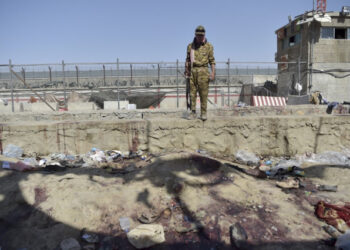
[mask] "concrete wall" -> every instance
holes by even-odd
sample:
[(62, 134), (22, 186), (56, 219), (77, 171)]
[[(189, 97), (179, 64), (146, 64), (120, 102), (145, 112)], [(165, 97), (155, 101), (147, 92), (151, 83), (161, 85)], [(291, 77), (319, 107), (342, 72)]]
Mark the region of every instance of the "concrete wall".
[[(44, 103), (40, 102), (36, 103), (20, 102), (15, 102), (14, 105), (14, 112), (18, 114), (18, 113), (23, 112), (55, 112), (48, 106)], [(89, 111), (97, 109), (96, 105), (94, 103), (90, 102), (74, 102), (76, 103), (71, 102), (73, 103), (68, 103), (68, 110), (73, 111)], [(10, 101), (7, 106), (1, 105), (0, 106), (0, 114), (11, 113), (12, 113), (12, 106)], [(57, 109), (56, 104), (57, 103), (48, 103), (50, 104), (52, 108)]]
[(11, 143), (19, 146), (24, 149), (25, 154), (34, 154), (45, 155), (56, 152), (63, 152), (71, 154), (87, 153), (93, 146), (104, 150), (115, 149), (124, 151), (135, 148), (153, 153), (159, 153), (177, 150), (187, 150), (194, 151), (201, 148), (217, 155), (233, 155), (239, 150), (246, 150), (262, 155), (273, 155), (277, 156), (301, 154), (307, 152), (339, 151), (350, 147), (350, 120), (348, 116), (279, 116), (273, 117), (261, 116), (259, 117), (230, 117), (210, 118), (204, 123), (198, 120), (188, 120), (168, 117), (155, 119), (89, 121), (29, 122), (1, 123), (0, 128), (0, 141), (3, 147)]
[[(138, 110), (125, 110), (113, 111), (109, 110), (77, 111), (55, 112), (31, 112), (9, 113), (1, 115), (1, 123), (27, 122), (32, 122), (39, 121), (43, 122), (48, 121), (82, 121), (95, 120), (102, 121), (126, 119), (140, 119), (169, 118), (183, 118), (187, 111), (184, 109), (156, 109), (152, 110), (148, 109)], [(302, 105), (300, 106), (268, 107), (255, 107), (251, 106), (230, 108), (209, 108), (208, 113), (209, 118), (216, 117), (220, 118), (223, 117), (269, 116), (294, 115), (322, 115), (326, 114), (327, 105)]]

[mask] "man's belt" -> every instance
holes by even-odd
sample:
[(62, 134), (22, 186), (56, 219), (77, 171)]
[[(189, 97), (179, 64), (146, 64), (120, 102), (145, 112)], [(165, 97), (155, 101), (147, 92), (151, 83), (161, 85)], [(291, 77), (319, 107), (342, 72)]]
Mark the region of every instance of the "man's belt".
[(208, 64), (204, 65), (193, 65), (193, 68), (199, 68), (204, 67), (208, 67)]

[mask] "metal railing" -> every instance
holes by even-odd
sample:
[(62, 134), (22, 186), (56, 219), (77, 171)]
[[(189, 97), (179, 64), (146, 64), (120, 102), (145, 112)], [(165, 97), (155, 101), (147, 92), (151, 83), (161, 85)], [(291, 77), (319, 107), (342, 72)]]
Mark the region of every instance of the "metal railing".
[[(133, 88), (142, 89), (155, 89), (158, 91), (162, 88), (176, 88), (177, 102), (177, 107), (179, 107), (179, 93), (184, 89), (186, 82), (183, 76), (185, 63), (178, 60), (175, 62), (120, 62), (118, 58), (115, 62), (81, 62), (73, 63), (63, 61), (59, 63), (35, 64), (12, 64), (11, 60), (6, 64), (0, 64), (0, 90), (5, 91), (11, 91), (11, 99), (13, 103), (15, 93), (29, 89), (32, 91), (36, 89), (42, 94), (47, 90), (55, 90), (63, 92), (65, 103), (67, 98), (68, 93), (78, 89), (83, 90), (113, 89), (119, 93), (119, 89), (126, 88), (129, 90)], [(254, 83), (256, 77), (261, 76), (271, 79), (276, 82), (276, 78), (278, 69), (278, 63), (272, 62), (234, 62), (229, 59), (226, 61), (216, 61), (216, 78), (215, 82), (210, 83), (210, 87), (219, 87), (224, 88), (228, 99), (228, 103), (231, 103), (230, 99), (232, 88), (236, 85), (242, 86), (242, 84)]]
[[(88, 87), (92, 85), (95, 87), (112, 86), (143, 86), (166, 85), (176, 85), (176, 78), (178, 77), (179, 71), (184, 73), (184, 62), (120, 62), (117, 59), (116, 62), (87, 63), (83, 62), (77, 63), (70, 63), (62, 61), (61, 63), (40, 64), (5, 64), (0, 65), (0, 88), (10, 88), (9, 84), (11, 77), (9, 70), (10, 65), (13, 70), (21, 75), (24, 80), (34, 88), (59, 87), (63, 87), (63, 81), (69, 87)], [(234, 84), (234, 76), (241, 76), (245, 78), (255, 75), (277, 75), (277, 64), (269, 62), (231, 62), (230, 59), (225, 62), (219, 61), (216, 66), (217, 70), (217, 84), (222, 84), (227, 82), (232, 75)], [(14, 88), (19, 88), (24, 87), (19, 80), (13, 79)], [(185, 81), (180, 78), (180, 83)]]

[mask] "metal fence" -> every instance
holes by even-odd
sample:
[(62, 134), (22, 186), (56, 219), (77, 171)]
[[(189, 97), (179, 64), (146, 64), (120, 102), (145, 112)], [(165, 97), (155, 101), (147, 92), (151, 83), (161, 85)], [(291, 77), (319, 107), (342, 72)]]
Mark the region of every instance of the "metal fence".
[[(116, 62), (94, 63), (69, 63), (62, 61), (61, 63), (41, 64), (12, 64), (12, 63), (0, 65), (0, 89), (10, 89), (12, 84), (14, 88), (24, 88), (23, 84), (17, 79), (12, 77), (12, 83), (10, 84), (11, 80), (10, 67), (22, 77), (25, 82), (33, 88), (64, 87), (90, 88), (95, 87), (118, 86), (168, 86), (180, 84), (184, 84), (183, 71), (184, 73), (184, 62), (120, 62), (117, 59)], [(230, 80), (232, 84), (242, 82), (252, 82), (252, 76), (257, 75), (277, 75), (277, 64), (272, 62), (232, 62), (229, 60), (225, 62), (217, 62), (216, 67), (217, 84), (225, 84)], [(239, 75), (243, 79), (238, 79)]]
[[(179, 107), (179, 99), (184, 96), (186, 81), (184, 76), (185, 66), (185, 62), (176, 61), (174, 62), (120, 62), (118, 59), (114, 62), (94, 62), (90, 63), (84, 62), (72, 63), (63, 61), (59, 63), (39, 64), (12, 64), (11, 60), (6, 64), (0, 64), (0, 98), (4, 97), (12, 102), (12, 111), (14, 111), (14, 102), (20, 103), (21, 95), (28, 97), (28, 90), (44, 103), (46, 101), (40, 96), (45, 96), (47, 93), (56, 94), (67, 103), (67, 96), (74, 91), (98, 91), (102, 89), (114, 91), (118, 93), (122, 90), (128, 89), (128, 93), (133, 90), (138, 91), (155, 91), (159, 92), (165, 88), (168, 94), (176, 95), (176, 106)], [(260, 84), (267, 79), (276, 80), (278, 68), (278, 63), (272, 62), (233, 62), (229, 59), (226, 61), (220, 61), (216, 62), (216, 80), (210, 84), (211, 91), (215, 92), (215, 103), (217, 99), (217, 93), (220, 91), (222, 98), (228, 98), (224, 102), (230, 105), (235, 84), (238, 90), (245, 84), (256, 82), (255, 78), (259, 78)], [(118, 109), (119, 107), (119, 96), (118, 98)], [(238, 96), (237, 89), (235, 95)]]

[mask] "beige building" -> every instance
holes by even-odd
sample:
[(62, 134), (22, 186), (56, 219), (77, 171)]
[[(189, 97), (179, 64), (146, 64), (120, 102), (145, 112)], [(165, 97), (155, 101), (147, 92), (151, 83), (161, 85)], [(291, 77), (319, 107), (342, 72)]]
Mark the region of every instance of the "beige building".
[(275, 61), (279, 62), (278, 71), (278, 95), (285, 96), (292, 94), (299, 94), (296, 87), (297, 83), (301, 83), (302, 89), (300, 92), (301, 95), (309, 94), (315, 91), (320, 91), (325, 99), (329, 101), (350, 101), (350, 7), (343, 7), (340, 12), (308, 12), (298, 16), (293, 20), (289, 17), (289, 23), (276, 31), (277, 39), (277, 52), (275, 56)]

